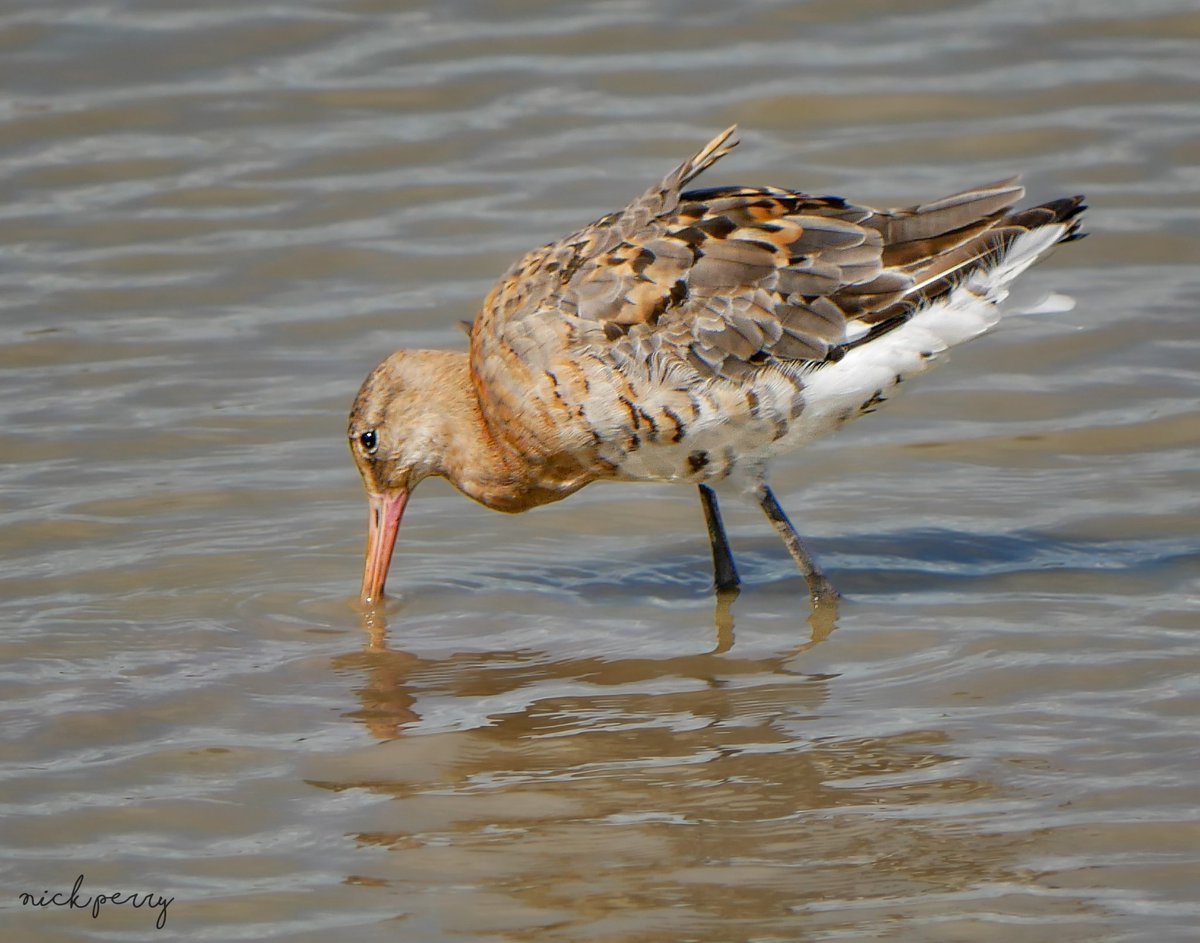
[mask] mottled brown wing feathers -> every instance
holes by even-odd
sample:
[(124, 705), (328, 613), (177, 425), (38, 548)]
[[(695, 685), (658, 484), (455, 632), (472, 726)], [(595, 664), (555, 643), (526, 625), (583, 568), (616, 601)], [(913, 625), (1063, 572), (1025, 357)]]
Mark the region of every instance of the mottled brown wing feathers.
[(625, 208), (560, 241), (530, 253), (515, 265), (490, 294), (474, 331), (489, 331), (526, 357), (554, 356), (553, 346), (583, 348), (604, 357), (604, 351), (686, 361), (704, 375), (735, 377), (774, 361), (819, 363), (842, 356), (848, 319), (878, 326), (902, 317), (920, 303), (951, 289), (971, 265), (989, 259), (1021, 230), (1071, 216), (1072, 207), (1052, 204), (1005, 216), (1024, 191), (1014, 178), (972, 189), (915, 207), (880, 211), (825, 197), (774, 188), (723, 187), (683, 192), (682, 187), (737, 145), (730, 127)]

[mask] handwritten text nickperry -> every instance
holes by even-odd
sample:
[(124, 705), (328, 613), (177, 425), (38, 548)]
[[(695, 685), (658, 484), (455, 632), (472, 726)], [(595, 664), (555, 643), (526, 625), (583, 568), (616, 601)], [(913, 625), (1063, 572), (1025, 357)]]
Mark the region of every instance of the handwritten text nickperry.
[(84, 875), (80, 874), (76, 879), (69, 895), (58, 893), (51, 894), (47, 889), (41, 896), (25, 892), (18, 895), (22, 905), (38, 907), (67, 907), (71, 909), (90, 909), (93, 919), (98, 919), (103, 905), (142, 907), (159, 910), (159, 914), (155, 926), (161, 930), (165, 925), (168, 906), (174, 901), (175, 897), (165, 897), (148, 892), (141, 895), (118, 892), (81, 897), (80, 892), (84, 882)]

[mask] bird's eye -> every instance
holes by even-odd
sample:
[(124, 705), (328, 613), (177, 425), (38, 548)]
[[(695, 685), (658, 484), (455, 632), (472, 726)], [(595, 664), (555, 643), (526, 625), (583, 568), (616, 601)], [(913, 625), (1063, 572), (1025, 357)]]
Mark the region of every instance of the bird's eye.
[(378, 444), (377, 434), (375, 430), (368, 430), (359, 435), (359, 440), (363, 448), (368, 454), (372, 454), (376, 451)]

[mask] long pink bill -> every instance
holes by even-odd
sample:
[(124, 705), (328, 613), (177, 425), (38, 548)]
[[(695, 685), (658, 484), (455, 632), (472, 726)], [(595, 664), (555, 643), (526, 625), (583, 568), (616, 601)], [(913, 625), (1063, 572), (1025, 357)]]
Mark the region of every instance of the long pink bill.
[(407, 490), (400, 489), (382, 494), (368, 493), (370, 512), (368, 538), (364, 571), (361, 590), (361, 599), (364, 604), (376, 604), (381, 601), (399, 527), (409, 495)]

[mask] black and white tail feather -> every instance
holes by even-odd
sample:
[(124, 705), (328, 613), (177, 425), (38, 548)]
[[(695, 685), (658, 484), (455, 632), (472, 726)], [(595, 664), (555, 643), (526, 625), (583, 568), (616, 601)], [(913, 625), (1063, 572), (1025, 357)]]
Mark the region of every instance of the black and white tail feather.
[[(803, 440), (817, 437), (872, 408), (902, 382), (929, 369), (944, 352), (991, 329), (1002, 317), (1034, 310), (1045, 311), (1068, 310), (1074, 303), (1063, 295), (1052, 295), (1031, 304), (1018, 307), (1006, 305), (1013, 281), (1058, 244), (1083, 238), (1080, 215), (1086, 208), (1082, 195), (1058, 200), (1011, 214), (1011, 224), (998, 231), (994, 240), (980, 252), (967, 257), (923, 283), (915, 283), (889, 316), (872, 325), (852, 322), (840, 356), (815, 365), (804, 376), (805, 411), (786, 438)], [(921, 294), (935, 284), (934, 294)]]

